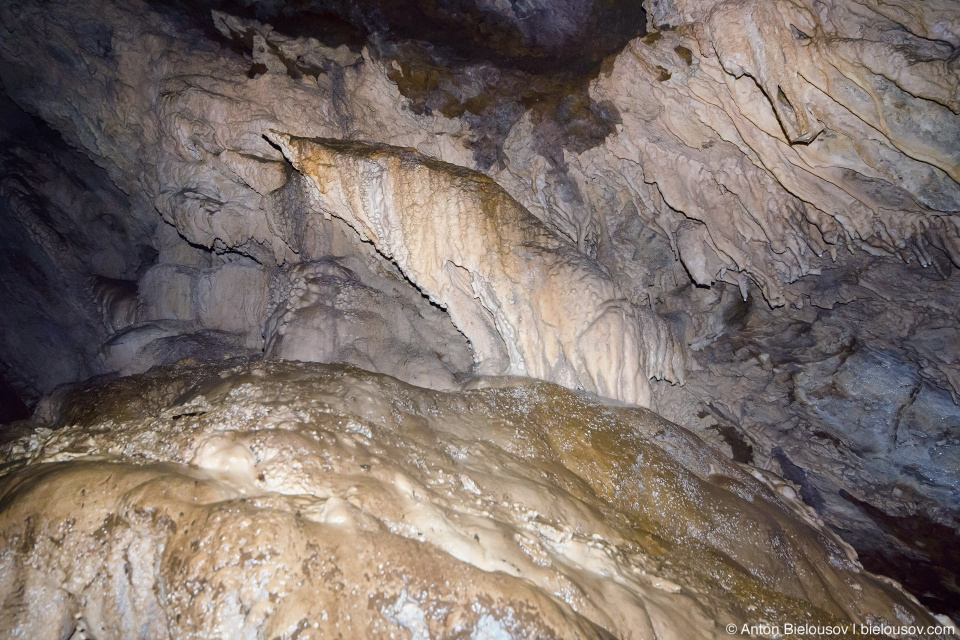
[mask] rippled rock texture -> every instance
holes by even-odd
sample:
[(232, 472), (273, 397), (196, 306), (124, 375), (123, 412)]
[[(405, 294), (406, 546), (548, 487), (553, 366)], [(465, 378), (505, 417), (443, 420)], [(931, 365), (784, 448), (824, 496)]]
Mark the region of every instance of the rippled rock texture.
[(683, 348), (664, 322), (651, 312), (628, 303), (599, 265), (578, 253), (485, 175), (435, 161), (401, 148), (327, 140), (307, 140), (271, 133), (267, 136), (313, 184), (312, 198), (318, 211), (343, 219), (384, 256), (394, 261), (410, 281), (450, 314), (452, 321), (470, 342), (479, 373), (524, 375), (551, 381), (642, 406), (650, 406), (649, 377), (683, 381)]
[[(42, 117), (102, 166), (120, 189), (152, 204), (176, 233), (156, 234), (162, 261), (190, 269), (219, 270), (224, 254), (258, 270), (330, 258), (328, 237), (333, 233), (304, 202), (306, 187), (265, 135), (365, 141), (412, 148), (449, 164), (486, 170), (516, 201), (586, 258), (597, 260), (627, 301), (643, 307), (672, 293), (628, 227), (636, 221), (659, 235), (698, 286), (728, 281), (746, 296), (752, 281), (770, 304), (803, 303), (802, 288), (788, 286), (803, 275), (817, 274), (841, 248), (909, 256), (943, 271), (958, 260), (958, 136), (955, 5), (950, 3), (902, 4), (897, 22), (873, 5), (786, 2), (660, 3), (651, 24), (674, 27), (631, 41), (588, 86), (569, 77), (544, 78), (496, 68), (485, 62), (448, 63), (439, 53), (392, 44), (355, 50), (328, 47), (312, 37), (286, 35), (264, 23), (213, 10), (202, 33), (144, 5), (92, 0), (84, 6), (73, 3), (13, 4), (2, 14), (4, 87), (20, 105)], [(181, 321), (179, 336), (203, 329), (234, 334), (221, 340), (256, 349), (270, 308), (268, 286), (256, 275), (168, 272), (140, 293), (140, 322)], [(602, 383), (583, 385), (636, 402), (631, 362), (625, 362)], [(216, 289), (245, 292), (241, 315), (204, 290), (204, 281), (218, 281)], [(543, 337), (501, 317), (495, 341), (532, 340)], [(531, 364), (530, 374), (573, 384), (552, 352), (546, 374)], [(453, 316), (476, 315), (464, 299), (446, 309)], [(137, 369), (139, 342), (130, 362), (113, 361), (112, 369)], [(666, 365), (646, 365), (643, 373), (673, 378)], [(489, 344), (473, 344), (475, 361), (489, 361)], [(491, 231), (505, 245), (513, 236), (508, 223)], [(398, 249), (379, 246), (380, 258), (388, 269)], [(581, 301), (589, 315), (610, 297)], [(535, 288), (563, 289), (554, 279)], [(560, 339), (562, 349), (577, 351), (570, 339)], [(532, 322), (550, 322), (536, 308)]]
[(55, 426), (6, 445), (0, 491), (0, 625), (14, 638), (65, 638), (78, 631), (94, 638), (237, 638), (390, 637), (723, 638), (725, 625), (762, 622), (936, 624), (936, 620), (894, 583), (862, 571), (851, 549), (827, 530), (791, 489), (771, 475), (731, 462), (693, 435), (646, 410), (619, 407), (549, 384), (523, 380), (479, 379), (474, 390), (451, 393), (430, 391), (348, 367), (297, 363), (231, 363), (224, 365), (182, 365), (71, 391), (60, 406), (46, 406)]
[[(0, 216), (0, 374), (3, 419), (21, 417), (57, 385), (108, 372), (131, 374), (187, 358), (215, 360), (236, 356), (347, 363), (435, 389), (455, 390), (477, 373), (519, 373), (653, 407), (729, 453), (786, 477), (820, 516), (861, 550), (870, 567), (896, 576), (939, 612), (958, 613), (960, 482), (958, 475), (960, 367), (958, 54), (960, 10), (951, 0), (704, 1), (594, 2), (420, 2), (421, 17), (387, 2), (228, 2), (14, 1), (0, 6), (0, 75), (5, 93)], [(293, 138), (368, 150), (363, 159), (306, 167), (312, 156), (280, 148)], [(386, 227), (371, 229), (363, 217), (387, 214), (386, 197), (396, 200)], [(354, 191), (325, 191), (330, 176)]]

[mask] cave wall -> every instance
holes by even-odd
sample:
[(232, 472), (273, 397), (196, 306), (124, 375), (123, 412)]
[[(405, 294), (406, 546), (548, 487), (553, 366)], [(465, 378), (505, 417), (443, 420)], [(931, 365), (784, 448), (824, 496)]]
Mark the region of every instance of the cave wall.
[(122, 307), (136, 297), (137, 279), (156, 256), (149, 238), (157, 222), (152, 207), (138, 209), (88, 157), (66, 145), (56, 132), (5, 99), (0, 104), (3, 122), (0, 191), (0, 214), (3, 226), (0, 289), (0, 340), (4, 354), (0, 371), (5, 384), (30, 406), (56, 386), (106, 372), (96, 353), (109, 334), (110, 306)]
[[(76, 8), (61, 5), (25, 6), (6, 14), (10, 35), (17, 19), (22, 37), (6, 37), (5, 87), (12, 96), (64, 131), (68, 141), (85, 147), (123, 189), (146, 197), (189, 244), (248, 257), (258, 264), (276, 266), (303, 260), (307, 240), (279, 196), (290, 169), (261, 134), (269, 129), (304, 137), (347, 138), (409, 146), (453, 164), (485, 170), (523, 206), (610, 271), (623, 295), (639, 304), (656, 304), (671, 291), (663, 285), (644, 286), (650, 260), (638, 257), (635, 238), (616, 231), (635, 216), (667, 241), (694, 283), (705, 286), (721, 281), (738, 286), (745, 297), (754, 282), (771, 305), (802, 304), (803, 288), (788, 286), (803, 275), (819, 273), (842, 248), (911, 258), (944, 272), (956, 260), (958, 188), (956, 181), (956, 85), (950, 8), (919, 10), (911, 23), (920, 36), (872, 9), (786, 4), (777, 11), (750, 4), (751, 33), (735, 43), (727, 33), (737, 25), (730, 3), (682, 6), (650, 21), (672, 27), (635, 40), (607, 62), (590, 85), (543, 81), (535, 100), (570, 92), (547, 111), (519, 106), (494, 93), (491, 105), (470, 102), (502, 77), (484, 78), (489, 62), (448, 63), (434, 51), (426, 62), (400, 48), (328, 49), (313, 38), (287, 36), (262, 23), (214, 11), (211, 20), (223, 39), (212, 43), (205, 33), (177, 27), (147, 5), (116, 6), (97, 5), (98, 24), (76, 18)], [(490, 121), (513, 120), (504, 139), (490, 138)], [(939, 385), (951, 387), (952, 359), (936, 374)], [(834, 79), (814, 71), (841, 68)], [(116, 23), (128, 26), (120, 36), (111, 30)], [(943, 39), (933, 42), (919, 38), (934, 33)], [(485, 154), (496, 145), (494, 164)], [(63, 102), (64, 90), (77, 99)]]
[[(375, 4), (312, 4), (302, 21), (283, 3), (88, 2), (11, 2), (0, 9), (0, 74), (6, 94), (1, 215), (4, 226), (0, 375), (21, 400), (13, 416), (60, 384), (111, 372), (128, 374), (186, 358), (215, 359), (243, 354), (353, 364), (431, 388), (455, 388), (477, 372), (530, 375), (646, 405), (695, 431), (739, 461), (776, 471), (794, 483), (806, 503), (861, 550), (946, 612), (955, 598), (958, 560), (952, 540), (958, 534), (960, 347), (956, 267), (960, 265), (960, 127), (957, 58), (960, 16), (956, 3), (906, 1), (650, 2), (645, 17), (631, 4), (630, 26), (611, 34), (582, 67), (572, 68), (568, 52), (589, 43), (610, 16), (605, 4), (567, 3), (432, 14), (432, 22), (478, 16), (510, 37), (490, 48), (468, 46), (433, 26), (414, 40), (409, 23)], [(496, 220), (461, 243), (467, 280), (432, 281), (452, 252), (426, 250), (408, 234), (366, 235), (351, 216), (364, 207), (325, 205), (323, 179), (277, 147), (277, 135), (382, 144), (417, 150), (416, 171), (436, 160), (486, 179), (525, 213)], [(610, 302), (627, 313), (604, 338), (579, 343), (579, 328), (548, 334), (559, 316), (588, 326)], [(548, 351), (528, 370), (486, 342)], [(431, 220), (440, 220), (463, 199), (443, 187), (434, 194)], [(525, 218), (553, 248), (533, 250), (512, 225)], [(477, 276), (506, 284), (493, 297), (474, 287)], [(397, 172), (389, 168), (363, 184), (392, 184)], [(565, 257), (526, 281), (551, 252)], [(544, 300), (510, 316), (510, 303)], [(413, 269), (405, 251), (428, 261)], [(399, 210), (420, 212), (415, 196)], [(597, 357), (599, 342), (615, 347)]]

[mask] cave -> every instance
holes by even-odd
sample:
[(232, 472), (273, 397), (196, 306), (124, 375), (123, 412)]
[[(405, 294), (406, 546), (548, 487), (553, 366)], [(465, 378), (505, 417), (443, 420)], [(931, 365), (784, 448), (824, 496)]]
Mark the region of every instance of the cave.
[(0, 632), (23, 640), (397, 638), (695, 640), (714, 638), (953, 638), (960, 615), (960, 3), (942, 0), (6, 0), (0, 14)]

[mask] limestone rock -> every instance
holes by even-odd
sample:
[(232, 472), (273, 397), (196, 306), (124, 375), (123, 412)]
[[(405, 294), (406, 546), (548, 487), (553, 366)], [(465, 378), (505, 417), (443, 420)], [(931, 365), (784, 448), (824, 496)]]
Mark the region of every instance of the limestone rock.
[[(702, 368), (690, 370), (685, 387), (656, 385), (653, 409), (690, 429), (738, 461), (769, 469), (789, 479), (805, 502), (856, 548), (867, 567), (882, 567), (898, 577), (912, 593), (923, 593), (926, 605), (956, 617), (957, 544), (960, 540), (960, 467), (955, 463), (960, 447), (960, 408), (950, 390), (956, 387), (943, 372), (953, 370), (960, 361), (952, 319), (956, 311), (937, 302), (960, 299), (960, 279), (944, 279), (916, 264), (907, 270), (893, 260), (878, 258), (851, 273), (845, 268), (824, 272), (821, 283), (808, 289), (803, 309), (773, 310), (753, 299), (745, 303), (731, 287), (716, 303), (713, 322), (692, 323), (700, 333), (692, 335), (696, 359)], [(885, 291), (883, 298), (874, 297), (866, 288)]]
[(202, 327), (245, 335), (246, 346), (259, 349), (262, 344), (262, 330), (267, 312), (269, 289), (269, 273), (258, 265), (247, 261), (238, 261), (201, 269), (169, 264), (158, 264), (145, 273), (141, 281), (140, 293), (141, 319), (146, 320), (172, 320), (195, 321)]
[[(784, 1), (677, 2), (678, 28), (634, 40), (594, 83), (590, 95), (617, 108), (623, 127), (601, 145), (569, 159), (573, 176), (587, 201), (608, 202), (607, 211), (631, 200), (644, 220), (670, 234), (682, 235), (681, 226), (690, 218), (707, 226), (694, 243), (687, 234), (680, 256), (686, 262), (702, 262), (705, 254), (716, 254), (710, 273), (697, 276), (699, 284), (721, 279), (744, 288), (744, 275), (758, 283), (768, 301), (778, 305), (797, 296), (786, 284), (821, 270), (820, 258), (846, 244), (873, 253), (886, 252), (932, 264), (934, 252), (942, 252), (959, 265), (960, 162), (957, 65), (954, 40), (959, 17), (955, 3), (901, 3), (901, 24), (873, 12), (873, 4)], [(507, 157), (524, 156), (522, 135), (509, 142)], [(935, 31), (940, 41), (924, 38)]]
[[(468, 374), (467, 333), (492, 371), (511, 362), (500, 328), (522, 327), (524, 349), (552, 331), (550, 313), (563, 310), (552, 353), (523, 354), (545, 378), (642, 399), (643, 376), (623, 384), (589, 377), (632, 351), (619, 345), (649, 341), (634, 309), (668, 318), (692, 356), (687, 388), (654, 384), (653, 405), (737, 457), (786, 476), (810, 507), (863, 551), (865, 560), (905, 581), (929, 606), (952, 612), (959, 562), (947, 544), (958, 532), (953, 465), (960, 370), (958, 299), (958, 3), (945, 0), (647, 1), (650, 34), (635, 39), (587, 75), (535, 74), (521, 67), (533, 49), (496, 56), (467, 43), (450, 56), (450, 34), (423, 34), (437, 42), (396, 42), (390, 25), (367, 21), (358, 40), (314, 31), (316, 22), (291, 23), (286, 2), (256, 3), (257, 21), (221, 11), (188, 13), (181, 2), (15, 0), (0, 7), (0, 75), (4, 90), (29, 116), (4, 108), (0, 216), (6, 232), (0, 240), (0, 400), (17, 393), (31, 405), (58, 384), (110, 371), (132, 372), (183, 357), (219, 357), (267, 348), (274, 356), (345, 360), (445, 389)], [(446, 289), (425, 284), (436, 271), (399, 252), (401, 271), (344, 223), (318, 215), (311, 184), (262, 135), (271, 132), (410, 148), (466, 171), (482, 170), (538, 221), (520, 215), (520, 229), (498, 224), (481, 236), (518, 242), (549, 237), (549, 250), (527, 256), (522, 246), (491, 244), (490, 259), (438, 277)], [(523, 46), (577, 37), (585, 3), (456, 3), (519, 28)], [(610, 321), (609, 353), (591, 352), (592, 362), (578, 362), (574, 325), (603, 311), (575, 298), (584, 289), (628, 312)], [(548, 315), (520, 314), (499, 323), (485, 312), (529, 300), (522, 275), (528, 264), (536, 265), (534, 295)], [(468, 209), (461, 187), (441, 174), (430, 198)], [(897, 394), (881, 401), (861, 377)], [(563, 277), (544, 276), (559, 251)], [(495, 288), (477, 298), (473, 273)], [(399, 330), (384, 342), (386, 313)], [(227, 313), (234, 292), (241, 292), (237, 316)], [(333, 215), (360, 215), (334, 206)]]
[(525, 375), (583, 389), (633, 404), (649, 405), (649, 377), (683, 381), (683, 349), (662, 319), (625, 301), (599, 265), (578, 254), (485, 175), (426, 158), (408, 149), (330, 140), (309, 140), (272, 132), (268, 136), (313, 184), (317, 210), (343, 219), (382, 254), (396, 263), (407, 278), (445, 310), (471, 343), (480, 373)]
[(407, 292), (409, 286), (398, 281), (392, 286), (366, 272), (366, 279), (337, 260), (327, 260), (301, 263), (283, 271), (273, 293), (278, 302), (265, 326), (264, 352), (267, 357), (323, 363), (349, 363), (369, 371), (389, 374), (412, 384), (438, 389), (456, 389), (461, 379), (470, 373), (473, 357), (468, 341), (452, 325), (442, 311), (427, 304), (415, 291), (413, 299)]
[(241, 355), (258, 356), (261, 350), (251, 348), (245, 344), (243, 335), (230, 332), (206, 328), (194, 322), (173, 320), (157, 320), (138, 323), (116, 333), (101, 348), (103, 362), (107, 371), (125, 376), (144, 372), (156, 366), (167, 365), (185, 360), (219, 361)]
[(14, 638), (63, 638), (80, 629), (103, 640), (141, 635), (213, 638), (451, 636), (698, 639), (730, 637), (724, 627), (776, 620), (816, 625), (848, 624), (935, 625), (937, 621), (893, 583), (862, 571), (851, 552), (800, 505), (787, 487), (719, 456), (693, 435), (645, 410), (613, 406), (536, 380), (455, 394), (432, 392), (351, 368), (277, 362), (181, 366), (74, 391), (59, 410), (58, 426), (5, 447), (6, 474), (0, 481), (0, 624)]

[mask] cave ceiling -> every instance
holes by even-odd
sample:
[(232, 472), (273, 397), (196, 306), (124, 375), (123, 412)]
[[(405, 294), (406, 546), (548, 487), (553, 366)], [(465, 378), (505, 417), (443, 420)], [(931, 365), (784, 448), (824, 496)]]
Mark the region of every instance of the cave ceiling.
[[(12, 0), (0, 7), (0, 416), (6, 452), (51, 461), (23, 443), (32, 429), (67, 428), (77, 386), (220, 363), (300, 362), (347, 365), (436, 392), (454, 393), (531, 378), (616, 403), (644, 407), (692, 432), (726, 460), (779, 476), (811, 518), (854, 548), (866, 569), (897, 580), (934, 614), (960, 615), (960, 99), (960, 5), (948, 0), (488, 0), (350, 1)], [(192, 464), (168, 452), (153, 461)]]

